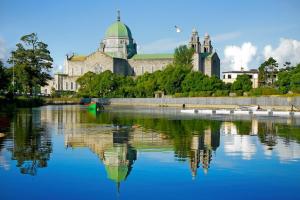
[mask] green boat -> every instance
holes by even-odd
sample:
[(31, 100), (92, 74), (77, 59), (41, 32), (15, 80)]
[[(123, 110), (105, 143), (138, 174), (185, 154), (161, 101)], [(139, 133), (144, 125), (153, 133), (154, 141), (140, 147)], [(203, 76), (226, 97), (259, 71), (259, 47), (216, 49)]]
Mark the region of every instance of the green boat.
[(88, 106), (88, 110), (93, 111), (97, 111), (98, 112), (102, 110), (104, 110), (104, 109), (103, 105), (97, 102), (91, 102), (91, 103), (86, 106)]

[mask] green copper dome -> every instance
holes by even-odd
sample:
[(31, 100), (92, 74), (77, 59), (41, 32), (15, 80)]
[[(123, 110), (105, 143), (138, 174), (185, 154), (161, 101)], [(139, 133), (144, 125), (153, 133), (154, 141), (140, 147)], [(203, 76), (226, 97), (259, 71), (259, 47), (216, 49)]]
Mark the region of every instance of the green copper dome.
[(107, 29), (107, 30), (105, 34), (106, 39), (107, 38), (112, 37), (119, 37), (128, 38), (132, 38), (131, 32), (129, 28), (123, 23), (119, 21), (118, 21), (114, 23)]

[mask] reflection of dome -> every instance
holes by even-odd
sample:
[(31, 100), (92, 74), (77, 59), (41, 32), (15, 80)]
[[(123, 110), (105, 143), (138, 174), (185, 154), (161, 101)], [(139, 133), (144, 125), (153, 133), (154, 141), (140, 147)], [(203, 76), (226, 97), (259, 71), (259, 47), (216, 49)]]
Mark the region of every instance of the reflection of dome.
[(123, 23), (119, 21), (118, 21), (114, 23), (107, 29), (107, 30), (105, 34), (105, 38), (115, 37), (120, 38), (128, 38), (132, 39), (132, 37), (130, 29)]
[(112, 166), (106, 165), (105, 168), (107, 173), (107, 177), (112, 180), (118, 183), (119, 182), (124, 181), (126, 178), (128, 174), (128, 166), (125, 164), (117, 166)]

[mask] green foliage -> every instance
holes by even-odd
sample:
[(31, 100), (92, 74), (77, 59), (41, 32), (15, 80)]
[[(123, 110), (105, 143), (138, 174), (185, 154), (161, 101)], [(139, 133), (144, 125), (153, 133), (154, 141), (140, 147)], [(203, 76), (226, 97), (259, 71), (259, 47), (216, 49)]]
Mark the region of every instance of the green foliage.
[(253, 96), (271, 95), (277, 95), (282, 94), (281, 91), (275, 88), (271, 87), (258, 87), (260, 88), (255, 88), (250, 91), (250, 95)]
[(94, 79), (95, 81), (96, 75), (96, 74), (92, 72), (88, 72), (83, 75), (84, 76), (79, 77), (76, 81), (80, 86), (79, 90), (78, 91), (78, 95), (84, 97), (90, 97), (92, 95), (93, 87), (92, 89), (93, 83)]
[(286, 92), (291, 91), (294, 93), (300, 93), (300, 64), (299, 64), (294, 67), (290, 67), (290, 65), (287, 65), (289, 66), (285, 68), (280, 70), (280, 71), (278, 74), (278, 79), (276, 82), (276, 84), (281, 92), (282, 93), (288, 93)]
[(0, 60), (0, 92), (6, 90), (9, 84), (9, 77), (7, 69), (4, 66), (2, 60)]
[(234, 82), (231, 87), (232, 91), (236, 91), (240, 90), (244, 92), (248, 91), (252, 89), (252, 82), (250, 78), (247, 74), (242, 74), (244, 75), (238, 75), (237, 79)]
[(185, 45), (182, 45), (175, 49), (174, 58), (174, 64), (175, 66), (179, 66), (183, 67), (192, 68), (192, 64), (194, 52), (194, 50), (193, 48), (189, 48)]
[(189, 92), (189, 97), (207, 97), (212, 96), (213, 92), (211, 91), (199, 91), (197, 92)]
[(229, 90), (216, 90), (213, 95), (214, 96), (218, 97), (221, 96), (228, 96), (230, 92)]
[(278, 64), (276, 60), (274, 58), (270, 57), (270, 58), (260, 65), (259, 70), (259, 79), (260, 85), (271, 85), (273, 86), (275, 82), (275, 74), (277, 73), (278, 69)]
[(48, 45), (40, 41), (35, 33), (30, 34), (21, 37), (21, 43), (16, 44), (16, 50), (12, 52), (11, 57), (8, 62), (14, 65), (15, 72), (16, 78), (16, 82), (22, 87), (22, 91), (32, 94), (34, 90), (34, 88), (47, 85), (47, 81), (51, 79), (51, 77), (49, 73), (52, 68), (52, 64), (53, 60), (48, 49)]

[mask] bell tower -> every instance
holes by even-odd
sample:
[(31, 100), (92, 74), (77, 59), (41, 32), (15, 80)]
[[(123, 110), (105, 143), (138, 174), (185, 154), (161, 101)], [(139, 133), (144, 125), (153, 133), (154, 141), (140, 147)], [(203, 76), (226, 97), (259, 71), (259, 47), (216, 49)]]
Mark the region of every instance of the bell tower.
[(207, 32), (204, 37), (203, 47), (202, 52), (205, 53), (211, 53), (213, 52), (213, 48), (211, 42), (210, 36), (209, 36)]
[(190, 48), (193, 48), (195, 51), (195, 53), (200, 53), (201, 49), (201, 45), (198, 34), (197, 30), (195, 28), (192, 30), (192, 34), (191, 39), (189, 43)]
[(190, 42), (189, 43), (189, 47), (194, 49), (193, 62), (193, 71), (199, 71), (203, 72), (203, 68), (201, 62), (202, 64), (201, 57), (201, 45), (197, 30), (194, 28), (193, 28)]

